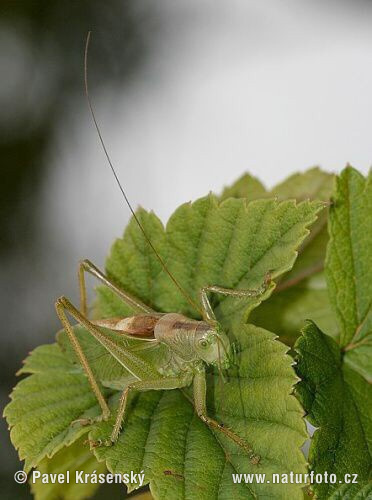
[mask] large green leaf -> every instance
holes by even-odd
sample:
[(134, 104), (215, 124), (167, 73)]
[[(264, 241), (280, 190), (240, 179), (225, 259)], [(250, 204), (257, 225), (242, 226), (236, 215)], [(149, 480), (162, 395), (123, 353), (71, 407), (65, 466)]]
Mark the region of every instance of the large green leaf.
[(353, 168), (347, 167), (337, 181), (336, 189), (330, 213), (330, 242), (327, 253), (327, 263), (326, 272), (330, 297), (336, 312), (340, 334), (340, 344), (346, 352), (344, 361), (372, 383), (372, 316), (371, 312), (372, 296), (372, 194), (372, 174), (366, 179)]
[[(316, 219), (316, 215), (322, 207), (322, 203), (305, 201), (298, 204), (293, 200), (280, 202), (272, 199), (254, 201), (249, 203), (242, 199), (229, 199), (219, 204), (214, 196), (209, 196), (192, 203), (187, 203), (178, 208), (169, 220), (165, 232), (156, 216), (141, 211), (138, 215), (149, 234), (154, 235), (153, 243), (165, 261), (169, 270), (191, 297), (197, 302), (200, 288), (207, 285), (218, 285), (233, 289), (256, 288), (262, 284), (268, 271), (275, 278), (290, 270), (297, 256), (297, 249), (310, 231), (306, 228)], [(164, 272), (136, 224), (132, 219), (122, 239), (116, 241), (106, 265), (109, 276), (124, 289), (134, 294), (158, 311), (180, 311), (189, 316), (196, 317), (200, 316)], [(269, 292), (255, 299), (242, 300), (214, 295), (212, 299), (217, 315), (226, 319), (244, 317), (266, 297)], [(128, 309), (110, 292), (106, 290), (100, 292), (99, 310), (102, 315), (128, 314)]]
[[(181, 391), (171, 391), (144, 393), (137, 397), (117, 443), (112, 448), (99, 448), (94, 451), (100, 460), (105, 460), (110, 471), (114, 473), (124, 473), (132, 470), (138, 473), (143, 470), (155, 498), (196, 498), (200, 499), (257, 498), (302, 498), (300, 485), (255, 484), (233, 484), (232, 473), (266, 473), (271, 480), (271, 473), (305, 472), (305, 463), (300, 447), (307, 435), (302, 417), (302, 409), (290, 392), (297, 380), (291, 367), (291, 358), (285, 354), (288, 348), (276, 340), (274, 335), (252, 325), (241, 325), (232, 332), (239, 349), (239, 365), (229, 371), (229, 380), (225, 385), (216, 374), (209, 374), (208, 408), (211, 414), (246, 440), (261, 458), (259, 465), (253, 464), (244, 452), (220, 432), (212, 433), (196, 415), (192, 405)], [(113, 421), (97, 425), (90, 436), (93, 440), (108, 436), (112, 428)]]
[[(291, 345), (298, 334), (305, 318), (321, 319), (320, 325), (332, 334), (336, 334), (334, 315), (330, 306), (325, 284), (319, 275), (314, 281), (305, 278), (315, 273), (322, 267), (328, 238), (326, 230), (326, 216), (322, 211), (318, 220), (311, 227), (311, 233), (305, 239), (299, 249), (300, 253), (292, 270), (276, 278), (281, 282), (269, 301), (265, 302), (251, 313), (252, 322), (279, 334), (283, 341)], [(154, 304), (152, 299), (155, 293), (153, 289), (161, 268), (145, 242), (134, 221), (132, 221), (125, 232), (124, 238), (116, 241), (107, 264), (107, 270), (111, 277), (127, 290), (135, 293), (147, 303), (161, 309), (165, 302)], [(314, 168), (299, 176), (295, 175), (274, 189), (276, 197), (281, 198), (288, 192), (300, 201), (307, 196), (314, 197), (320, 196), (326, 201), (330, 196), (333, 176)], [(170, 258), (178, 257), (181, 262), (189, 263), (188, 255), (198, 246), (198, 234), (192, 240), (188, 236), (189, 228), (201, 218), (200, 212), (206, 208), (200, 205), (184, 205), (174, 216), (177, 220), (184, 216), (183, 225), (177, 235), (180, 242), (175, 251), (170, 243)], [(215, 261), (209, 268), (216, 270), (212, 278), (198, 268), (195, 274), (200, 275), (200, 283), (226, 283), (226, 276), (221, 276), (220, 255), (236, 264), (250, 259), (238, 252), (232, 255), (224, 255), (219, 243), (218, 231), (214, 232), (213, 225), (209, 232), (211, 236), (216, 235), (215, 241), (208, 240), (203, 244), (212, 248), (216, 255), (209, 256), (207, 251), (201, 252), (200, 263)], [(246, 174), (233, 186), (225, 190), (223, 197), (231, 196), (264, 197), (264, 188), (257, 189), (257, 180)], [(159, 220), (152, 214), (141, 211), (139, 215), (143, 224), (163, 257), (167, 255), (166, 244)], [(101, 296), (99, 315), (112, 316), (129, 313), (129, 309), (115, 296), (105, 288), (99, 288), (98, 292)], [(177, 261), (171, 269), (183, 285), (193, 271), (193, 266), (181, 275), (177, 274), (182, 270)], [(244, 224), (251, 237), (249, 244), (254, 246), (257, 229), (246, 219)], [(241, 231), (238, 223), (231, 239), (231, 244), (242, 239)], [(273, 255), (276, 251), (276, 244), (279, 248), (283, 243), (278, 239), (271, 249)], [(226, 304), (233, 302), (233, 309), (245, 303), (228, 300)], [(184, 300), (182, 304), (174, 303), (171, 307), (183, 310)], [(225, 233), (228, 220), (220, 210), (221, 216), (227, 219), (222, 221)], [(217, 306), (222, 297), (215, 296), (212, 301)], [(141, 270), (134, 276), (132, 265)], [(273, 201), (259, 202), (263, 208)], [(258, 304), (249, 302), (251, 311)], [(258, 232), (265, 235), (266, 229), (260, 228)], [(173, 285), (167, 282), (164, 291)], [(242, 244), (237, 243), (238, 250), (244, 248)], [(248, 286), (258, 286), (256, 280)], [(236, 286), (230, 279), (228, 286)], [(266, 192), (265, 197), (272, 196), (271, 192)], [(251, 251), (253, 257), (258, 246)], [(174, 229), (167, 227), (166, 234)], [(178, 291), (174, 291), (175, 297), (179, 297)], [(198, 296), (194, 286), (193, 295)], [(258, 209), (253, 219), (258, 218)], [(253, 274), (248, 274), (248, 278), (254, 278)], [(164, 292), (157, 290), (160, 296)], [(230, 200), (228, 207), (233, 207)], [(164, 280), (170, 281), (165, 275)], [(287, 259), (291, 256), (288, 251)], [(136, 286), (132, 285), (136, 279)]]
[[(273, 334), (240, 323), (241, 319), (271, 293), (272, 288), (257, 299), (239, 300), (214, 296), (212, 301), (219, 318), (225, 326), (241, 325), (231, 333), (240, 343), (240, 365), (230, 372), (230, 382), (223, 387), (216, 374), (210, 374), (208, 389), (209, 410), (227, 426), (247, 440), (261, 457), (259, 466), (252, 464), (246, 454), (226, 437), (212, 434), (195, 414), (193, 407), (180, 391), (152, 392), (138, 396), (132, 401), (124, 431), (116, 445), (109, 449), (95, 451), (100, 458), (106, 458), (108, 467), (112, 469), (119, 463), (124, 442), (126, 462), (134, 471), (142, 462), (144, 451), (157, 432), (155, 442), (170, 442), (176, 436), (186, 455), (180, 454), (174, 446), (163, 460), (162, 454), (146, 453), (146, 471), (154, 492), (161, 497), (169, 487), (182, 499), (197, 493), (218, 498), (228, 498), (231, 490), (240, 498), (266, 497), (285, 498), (288, 493), (294, 498), (301, 497), (299, 485), (233, 485), (230, 474), (234, 471), (245, 472), (265, 469), (268, 473), (304, 469), (304, 458), (299, 448), (306, 436), (300, 405), (290, 394), (296, 379), (285, 346), (273, 340)], [(269, 270), (274, 279), (291, 269), (296, 257), (297, 251), (322, 205), (317, 202), (280, 201), (269, 199), (247, 203), (243, 200), (231, 199), (220, 204), (210, 195), (191, 204), (182, 205), (171, 218), (165, 231), (155, 215), (140, 211), (138, 217), (169, 269), (195, 302), (201, 286), (214, 285), (234, 288), (259, 287)], [(28, 470), (46, 457), (51, 457), (89, 430), (88, 426), (70, 425), (75, 419), (99, 415), (99, 409), (86, 379), (62, 332), (58, 339), (65, 352), (62, 356), (57, 345), (41, 347), (27, 360), (22, 372), (33, 373), (19, 383), (5, 412), (11, 431), (12, 440)], [(199, 313), (192, 308), (163, 270), (140, 230), (132, 219), (122, 239), (116, 242), (107, 263), (108, 273), (120, 286), (160, 311), (177, 311), (197, 317)], [(127, 375), (82, 328), (74, 328), (100, 382), (114, 389)], [(95, 313), (101, 316), (131, 313), (108, 289), (101, 287)], [(191, 459), (190, 472), (198, 474), (196, 482), (188, 478), (187, 487), (169, 484), (180, 476), (191, 477), (187, 468)], [(113, 421), (99, 425), (95, 433), (108, 432)], [(155, 362), (154, 353), (150, 350), (144, 355)], [(213, 480), (203, 471), (202, 462), (212, 475)], [(111, 407), (118, 398), (114, 395), (110, 400)], [(216, 477), (221, 493), (216, 491)], [(182, 465), (184, 472), (175, 475)], [(222, 470), (222, 478), (215, 473)]]
[(358, 474), (358, 484), (368, 482), (371, 473), (372, 433), (372, 424), (370, 412), (372, 407), (372, 388), (362, 377), (343, 362), (342, 352), (334, 340), (320, 331), (314, 323), (309, 323), (295, 346), (298, 356), (297, 371), (302, 380), (297, 386), (297, 392), (307, 413), (307, 418), (317, 429), (313, 437), (310, 449), (309, 460), (311, 468), (316, 474), (320, 473), (337, 474), (337, 484), (317, 483), (312, 486), (319, 499), (339, 498), (340, 487), (339, 482), (343, 483), (345, 474)]

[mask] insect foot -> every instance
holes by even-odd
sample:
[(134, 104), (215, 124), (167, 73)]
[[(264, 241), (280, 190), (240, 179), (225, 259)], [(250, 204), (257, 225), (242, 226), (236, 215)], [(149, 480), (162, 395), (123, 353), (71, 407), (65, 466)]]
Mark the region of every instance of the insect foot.
[(257, 465), (260, 461), (260, 456), (255, 454), (252, 449), (252, 446), (243, 439), (241, 438), (231, 430), (223, 424), (220, 423), (203, 414), (199, 414), (199, 416), (203, 422), (207, 424), (210, 428), (215, 429), (221, 432), (242, 449), (248, 456), (252, 464)]
[(103, 421), (107, 421), (109, 419), (110, 415), (101, 414), (100, 416), (89, 418), (82, 418), (72, 421), (70, 425), (73, 426), (77, 424), (83, 426), (92, 425), (96, 423), (99, 423)]
[(264, 279), (264, 286), (266, 290), (270, 284), (272, 280), (272, 275), (274, 271), (275, 270), (270, 270), (266, 272)]
[(258, 465), (260, 463), (261, 457), (258, 455), (253, 454), (250, 456), (250, 460), (253, 465)]
[(110, 439), (105, 439), (89, 440), (89, 439), (85, 441), (84, 444), (89, 444), (90, 448), (91, 449), (99, 447), (109, 447), (113, 445), (115, 443)]

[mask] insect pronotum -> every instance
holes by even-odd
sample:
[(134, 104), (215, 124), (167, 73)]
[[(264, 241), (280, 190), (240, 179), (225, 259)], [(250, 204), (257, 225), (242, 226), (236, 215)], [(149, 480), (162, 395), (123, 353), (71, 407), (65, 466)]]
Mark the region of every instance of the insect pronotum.
[[(260, 296), (266, 290), (270, 280), (268, 275), (260, 288), (251, 290), (237, 290), (207, 285), (200, 289), (198, 302), (191, 298), (172, 274), (155, 248), (135, 213), (121, 184), (104, 143), (91, 100), (88, 87), (88, 73), (87, 66), (90, 35), (89, 31), (86, 42), (84, 60), (85, 91), (91, 115), (101, 144), (109, 165), (126, 203), (150, 248), (169, 277), (195, 310), (199, 312), (202, 320), (194, 320), (176, 312), (164, 313), (156, 312), (136, 297), (121, 289), (88, 260), (83, 260), (79, 265), (78, 275), (80, 296), (80, 309), (76, 308), (66, 297), (62, 296), (55, 303), (56, 310), (73, 348), (84, 370), (102, 411), (98, 418), (78, 420), (82, 425), (107, 420), (111, 412), (86, 356), (70, 323), (67, 313), (90, 333), (132, 376), (120, 387), (122, 391), (111, 436), (91, 442), (91, 446), (109, 446), (115, 443), (119, 436), (126, 413), (128, 396), (133, 391), (168, 390), (193, 386), (193, 402), (196, 413), (207, 426), (223, 434), (233, 441), (247, 453), (253, 463), (258, 463), (260, 459), (249, 444), (231, 430), (208, 415), (206, 404), (206, 365), (216, 366), (222, 375), (222, 369), (230, 368), (232, 349), (228, 338), (217, 321), (208, 297), (209, 292), (240, 298)], [(92, 275), (111, 290), (126, 304), (131, 307), (136, 314), (130, 317), (93, 320), (88, 318), (85, 273)], [(126, 338), (137, 339), (139, 344), (134, 348), (117, 343), (106, 333), (102, 327), (118, 333)], [(148, 361), (137, 353), (145, 350), (150, 346), (154, 348), (161, 347), (167, 356), (161, 355), (156, 363)]]

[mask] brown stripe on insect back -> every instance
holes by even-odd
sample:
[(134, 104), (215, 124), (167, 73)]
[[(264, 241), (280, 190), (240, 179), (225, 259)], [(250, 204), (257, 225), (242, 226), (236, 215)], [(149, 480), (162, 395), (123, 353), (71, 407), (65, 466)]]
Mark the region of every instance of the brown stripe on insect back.
[(196, 329), (196, 323), (194, 320), (190, 320), (188, 321), (177, 321), (172, 325), (174, 329), (179, 329), (191, 331)]
[(198, 321), (197, 323), (196, 332), (201, 334), (205, 333), (211, 329), (211, 326), (207, 323), (203, 321)]
[(111, 329), (120, 333), (121, 332), (126, 334), (135, 336), (153, 338), (154, 334), (154, 329), (162, 314), (147, 314), (143, 315), (139, 315), (123, 318), (112, 318), (93, 321), (98, 326), (99, 326)]

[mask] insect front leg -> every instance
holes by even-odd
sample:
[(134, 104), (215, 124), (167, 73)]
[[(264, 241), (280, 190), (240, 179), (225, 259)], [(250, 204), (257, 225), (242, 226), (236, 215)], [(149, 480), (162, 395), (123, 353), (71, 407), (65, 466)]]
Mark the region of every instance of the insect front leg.
[(190, 375), (184, 375), (186, 376), (174, 377), (167, 377), (151, 380), (140, 380), (129, 384), (124, 390), (121, 395), (116, 419), (111, 435), (110, 439), (99, 439), (91, 443), (91, 447), (104, 446), (111, 446), (116, 442), (119, 436), (125, 415), (128, 399), (130, 392), (137, 391), (143, 392), (150, 390), (168, 390), (186, 387), (191, 381)]
[(260, 457), (253, 452), (252, 446), (229, 429), (225, 427), (220, 423), (208, 416), (206, 405), (206, 392), (207, 388), (206, 383), (206, 376), (204, 370), (200, 370), (194, 377), (193, 386), (195, 408), (198, 415), (203, 422), (211, 428), (220, 431), (245, 451), (248, 455), (252, 463), (256, 464), (260, 461)]
[(80, 323), (84, 325), (89, 331), (89, 321), (81, 315), (65, 297), (61, 297), (56, 301), (55, 306), (57, 314), (66, 332), (76, 354), (87, 376), (92, 389), (102, 410), (102, 415), (95, 420), (101, 419), (106, 420), (110, 417), (110, 410), (99, 386), (90, 367), (89, 363), (82, 349), (70, 323), (65, 312), (66, 311)]
[(218, 286), (207, 286), (200, 289), (200, 300), (202, 305), (203, 313), (203, 320), (210, 322), (215, 322), (216, 318), (208, 297), (208, 292), (212, 292), (220, 294), (226, 296), (230, 296), (238, 298), (257, 297), (263, 294), (267, 289), (271, 280), (271, 274), (272, 273), (268, 272), (265, 277), (264, 281), (260, 287), (256, 289), (231, 289)]
[(89, 273), (115, 293), (125, 303), (136, 311), (138, 312), (151, 314), (156, 312), (137, 298), (138, 297), (133, 296), (120, 288), (111, 280), (100, 271), (93, 263), (86, 259), (79, 263), (78, 273), (78, 277), (80, 297), (80, 309), (83, 315), (87, 317), (87, 298), (85, 278), (85, 272)]

